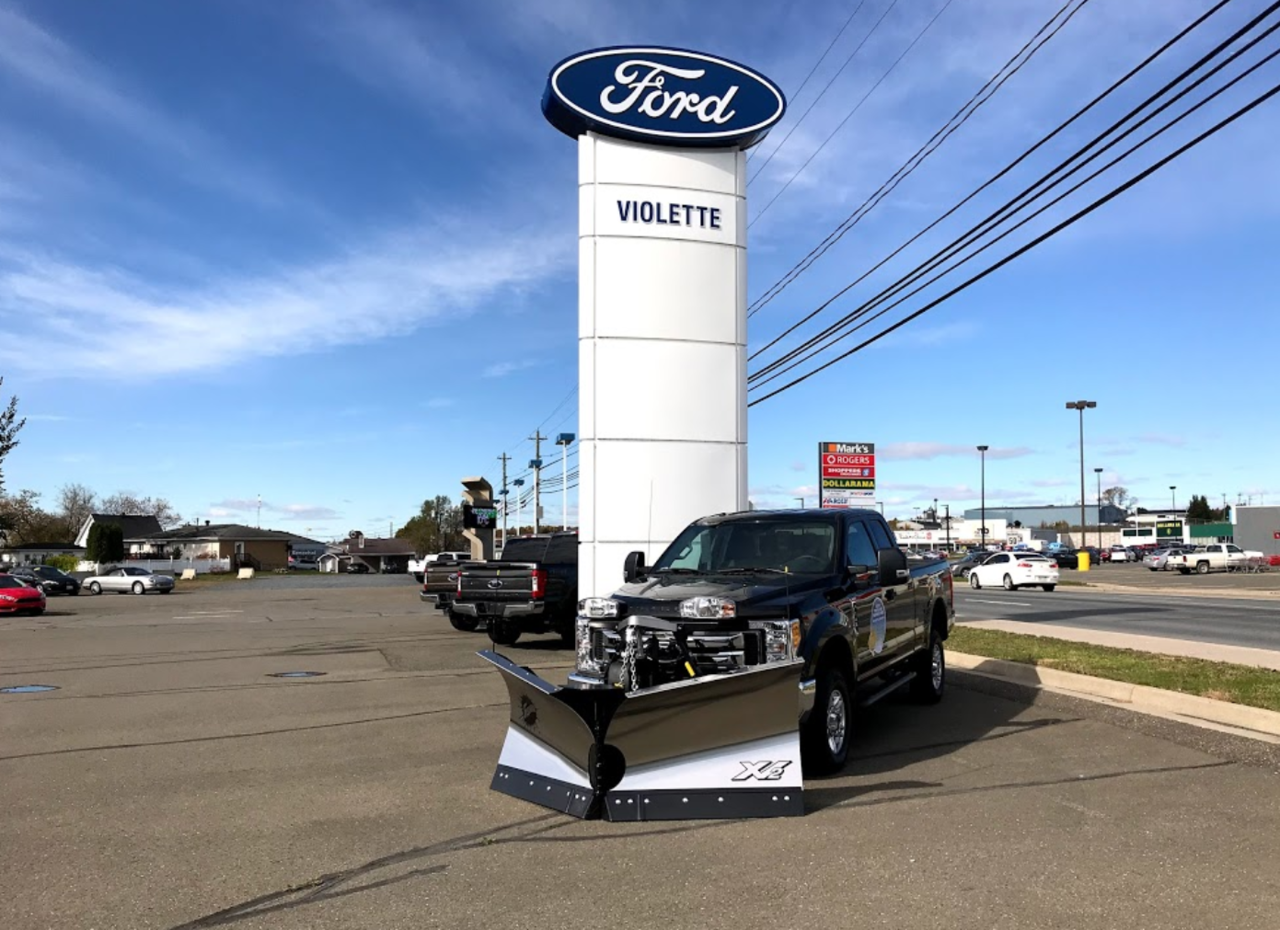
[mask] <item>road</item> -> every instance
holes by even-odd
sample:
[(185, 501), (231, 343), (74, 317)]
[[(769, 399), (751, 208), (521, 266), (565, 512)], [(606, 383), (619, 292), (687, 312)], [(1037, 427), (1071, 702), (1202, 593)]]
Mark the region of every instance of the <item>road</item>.
[(1050, 594), (1034, 588), (1008, 592), (998, 588), (985, 588), (979, 591), (956, 585), (956, 605), (958, 620), (999, 619), (1173, 638), (1280, 651), (1280, 603), (1225, 598), (1098, 592), (1060, 587)]
[[(894, 698), (859, 715), (853, 761), (840, 776), (806, 783), (806, 817), (772, 821), (615, 824), (574, 821), (487, 790), (509, 713), (500, 677), (474, 657), (483, 637), (458, 633), (417, 601), (415, 585), (335, 586), (320, 581), (293, 590), (233, 583), (165, 596), (56, 599), (45, 618), (0, 618), (0, 685), (39, 683), (59, 688), (48, 693), (0, 695), (0, 784), (4, 785), (0, 925), (5, 930), (120, 928), (139, 930), (516, 927), (520, 928), (685, 927), (733, 930), (848, 926), (1107, 930), (1117, 927), (1274, 929), (1280, 901), (1274, 866), (1280, 826), (1280, 749), (1057, 695), (1009, 692), (994, 684), (957, 678), (942, 705), (926, 708)], [(561, 679), (573, 655), (545, 637), (506, 650), (519, 662)], [(313, 680), (271, 677), (290, 670), (322, 672)]]

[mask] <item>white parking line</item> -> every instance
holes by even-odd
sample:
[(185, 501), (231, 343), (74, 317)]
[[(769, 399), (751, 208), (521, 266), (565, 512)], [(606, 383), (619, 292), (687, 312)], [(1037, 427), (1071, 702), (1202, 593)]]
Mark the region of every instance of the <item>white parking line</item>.
[(994, 604), (1003, 606), (1007, 605), (1028, 607), (1033, 606), (1031, 603), (1023, 602), (1014, 602), (1003, 600), (989, 600), (977, 598), (968, 598), (969, 601), (977, 603)]
[(192, 612), (191, 616), (210, 615), (219, 615), (243, 613), (243, 610), (237, 610), (225, 609), (227, 610), (203, 611), (198, 611)]

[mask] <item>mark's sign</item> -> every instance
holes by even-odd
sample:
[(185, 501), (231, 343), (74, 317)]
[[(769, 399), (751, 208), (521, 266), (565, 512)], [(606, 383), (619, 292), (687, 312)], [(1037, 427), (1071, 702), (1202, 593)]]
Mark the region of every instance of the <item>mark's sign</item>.
[(735, 147), (745, 149), (758, 142), (783, 115), (786, 104), (781, 90), (763, 75), (733, 61), (699, 53), (662, 47), (616, 47), (585, 52), (564, 60), (551, 71), (541, 106), (546, 117), (556, 127), (574, 138), (588, 131), (653, 144), (688, 147)]

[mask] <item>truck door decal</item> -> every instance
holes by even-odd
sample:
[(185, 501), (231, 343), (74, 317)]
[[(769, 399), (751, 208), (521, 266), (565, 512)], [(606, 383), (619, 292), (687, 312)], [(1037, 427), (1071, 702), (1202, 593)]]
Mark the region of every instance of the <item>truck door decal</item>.
[(871, 611), (869, 647), (873, 655), (879, 655), (884, 649), (887, 632), (887, 614), (884, 602), (881, 597), (876, 597), (873, 602)]

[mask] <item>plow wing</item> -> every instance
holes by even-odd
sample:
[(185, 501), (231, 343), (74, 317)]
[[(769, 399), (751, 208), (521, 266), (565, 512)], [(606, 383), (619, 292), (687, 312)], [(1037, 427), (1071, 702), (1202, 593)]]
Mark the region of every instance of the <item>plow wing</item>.
[(510, 719), (506, 737), (491, 786), (494, 790), (578, 817), (602, 817), (616, 821), (795, 816), (803, 813), (802, 780), (798, 726), (798, 690), (800, 662), (778, 663), (629, 692), (618, 688), (557, 687), (494, 652), (478, 653), (502, 673), (510, 698)]

